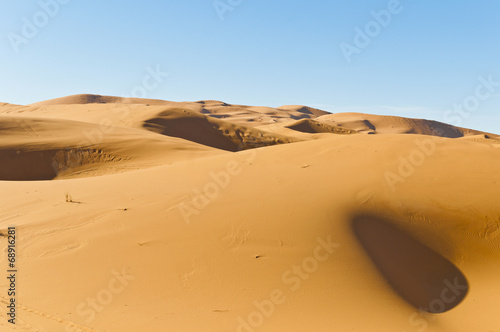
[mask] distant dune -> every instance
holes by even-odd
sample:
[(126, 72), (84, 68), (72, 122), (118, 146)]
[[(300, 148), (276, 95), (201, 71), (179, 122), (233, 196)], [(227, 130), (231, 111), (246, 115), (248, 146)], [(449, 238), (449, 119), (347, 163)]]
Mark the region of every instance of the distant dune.
[(87, 104), (93, 104), (97, 103), (104, 104), (109, 104), (113, 103), (118, 104), (144, 104), (157, 105), (168, 104), (167, 101), (152, 99), (130, 98), (107, 96), (96, 95), (88, 94), (78, 94), (80, 95), (75, 95), (43, 101), (32, 104), (30, 106), (41, 106), (64, 105)]
[(386, 116), (357, 113), (339, 113), (337, 114), (330, 114), (322, 116), (316, 119), (318, 121), (332, 124), (370, 134), (414, 134), (438, 136), (441, 137), (456, 138), (470, 135), (485, 134), (484, 132), (458, 127), (435, 121), (420, 119), (415, 119), (393, 116)]
[(301, 105), (277, 107), (233, 105), (220, 101), (177, 102), (92, 95), (76, 95), (28, 105), (0, 104), (0, 243), (3, 271), (7, 272), (8, 226), (16, 226), (19, 276), (17, 303), (18, 322), (14, 328), (7, 321), (9, 279), (0, 279), (0, 331), (94, 332), (179, 331), (241, 332), (366, 331), (448, 332), (499, 331), (500, 217), (500, 136), (428, 120), (354, 113), (330, 113)]

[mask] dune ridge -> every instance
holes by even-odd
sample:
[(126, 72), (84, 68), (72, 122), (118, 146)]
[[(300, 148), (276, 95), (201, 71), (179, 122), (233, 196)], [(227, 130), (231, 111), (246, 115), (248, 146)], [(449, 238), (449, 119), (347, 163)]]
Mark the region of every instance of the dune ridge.
[(322, 116), (316, 119), (318, 121), (335, 124), (335, 125), (371, 134), (415, 134), (435, 136), (441, 137), (456, 138), (472, 135), (484, 134), (488, 133), (470, 129), (458, 127), (444, 123), (432, 120), (406, 118), (402, 117), (392, 116), (373, 115), (360, 113), (339, 113)]
[(30, 104), (30, 106), (43, 106), (64, 105), (87, 104), (92, 104), (96, 103), (105, 104), (115, 103), (122, 104), (143, 104), (160, 105), (168, 103), (167, 101), (152, 99), (137, 98), (123, 97), (107, 96), (88, 94), (80, 94), (58, 98), (53, 99)]

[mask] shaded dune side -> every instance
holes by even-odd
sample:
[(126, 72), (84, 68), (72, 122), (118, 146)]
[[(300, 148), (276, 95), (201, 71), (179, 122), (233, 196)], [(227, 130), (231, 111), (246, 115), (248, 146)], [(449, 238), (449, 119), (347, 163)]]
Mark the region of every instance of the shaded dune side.
[(352, 226), (354, 233), (378, 269), (395, 291), (410, 304), (419, 309), (433, 313), (441, 313), (451, 310), (466, 298), (469, 287), (467, 280), (461, 271), (450, 261), (389, 222), (380, 218), (366, 215), (353, 217)]
[(52, 167), (52, 163), (58, 151), (54, 150), (36, 151), (25, 151), (21, 152), (17, 149), (0, 149), (0, 160), (1, 164), (0, 169), (0, 180), (15, 181), (25, 181), (48, 180), (54, 179), (57, 175), (56, 168)]
[(324, 133), (345, 134), (355, 134), (358, 132), (351, 129), (347, 129), (336, 126), (323, 123), (309, 119), (303, 119), (286, 126), (284, 127), (301, 132), (308, 133)]
[(61, 171), (66, 170), (72, 170), (87, 165), (96, 165), (105, 163), (118, 162), (128, 159), (108, 153), (101, 149), (86, 148), (86, 149), (79, 148), (37, 149), (33, 147), (19, 149), (7, 148), (0, 149), (0, 159), (1, 163), (0, 172), (0, 180), (7, 181), (29, 181), (52, 180), (59, 176)]
[(184, 139), (215, 148), (233, 152), (241, 150), (256, 148), (266, 146), (296, 142), (298, 139), (276, 134), (269, 133), (261, 130), (216, 119), (194, 112), (179, 108), (171, 108), (158, 114), (154, 117), (144, 120), (143, 125), (144, 128), (160, 134)]

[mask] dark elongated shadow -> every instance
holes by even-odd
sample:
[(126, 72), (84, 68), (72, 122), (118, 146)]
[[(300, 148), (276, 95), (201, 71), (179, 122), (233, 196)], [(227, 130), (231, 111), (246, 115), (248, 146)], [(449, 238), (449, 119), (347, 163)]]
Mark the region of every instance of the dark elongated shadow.
[(444, 257), (387, 221), (375, 216), (362, 215), (354, 217), (352, 221), (352, 227), (356, 236), (378, 269), (397, 293), (410, 304), (418, 309), (433, 313), (442, 313), (452, 309), (464, 300), (469, 290), (469, 285), (465, 276), (456, 266)]

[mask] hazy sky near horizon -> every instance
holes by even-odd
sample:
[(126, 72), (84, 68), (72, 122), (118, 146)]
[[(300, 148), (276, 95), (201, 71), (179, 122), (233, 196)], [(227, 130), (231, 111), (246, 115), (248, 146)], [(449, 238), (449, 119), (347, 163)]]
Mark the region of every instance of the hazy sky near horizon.
[(87, 0), (4, 1), (0, 15), (0, 102), (23, 104), (80, 93), (126, 96), (133, 95), (177, 101), (212, 99), (238, 104), (277, 106), (288, 104), (301, 104), (336, 112), (361, 112), (431, 119), (471, 128), (500, 133), (500, 2), (496, 0), (469, 1), (391, 0), (326, 1), (268, 0), (103, 1)]

